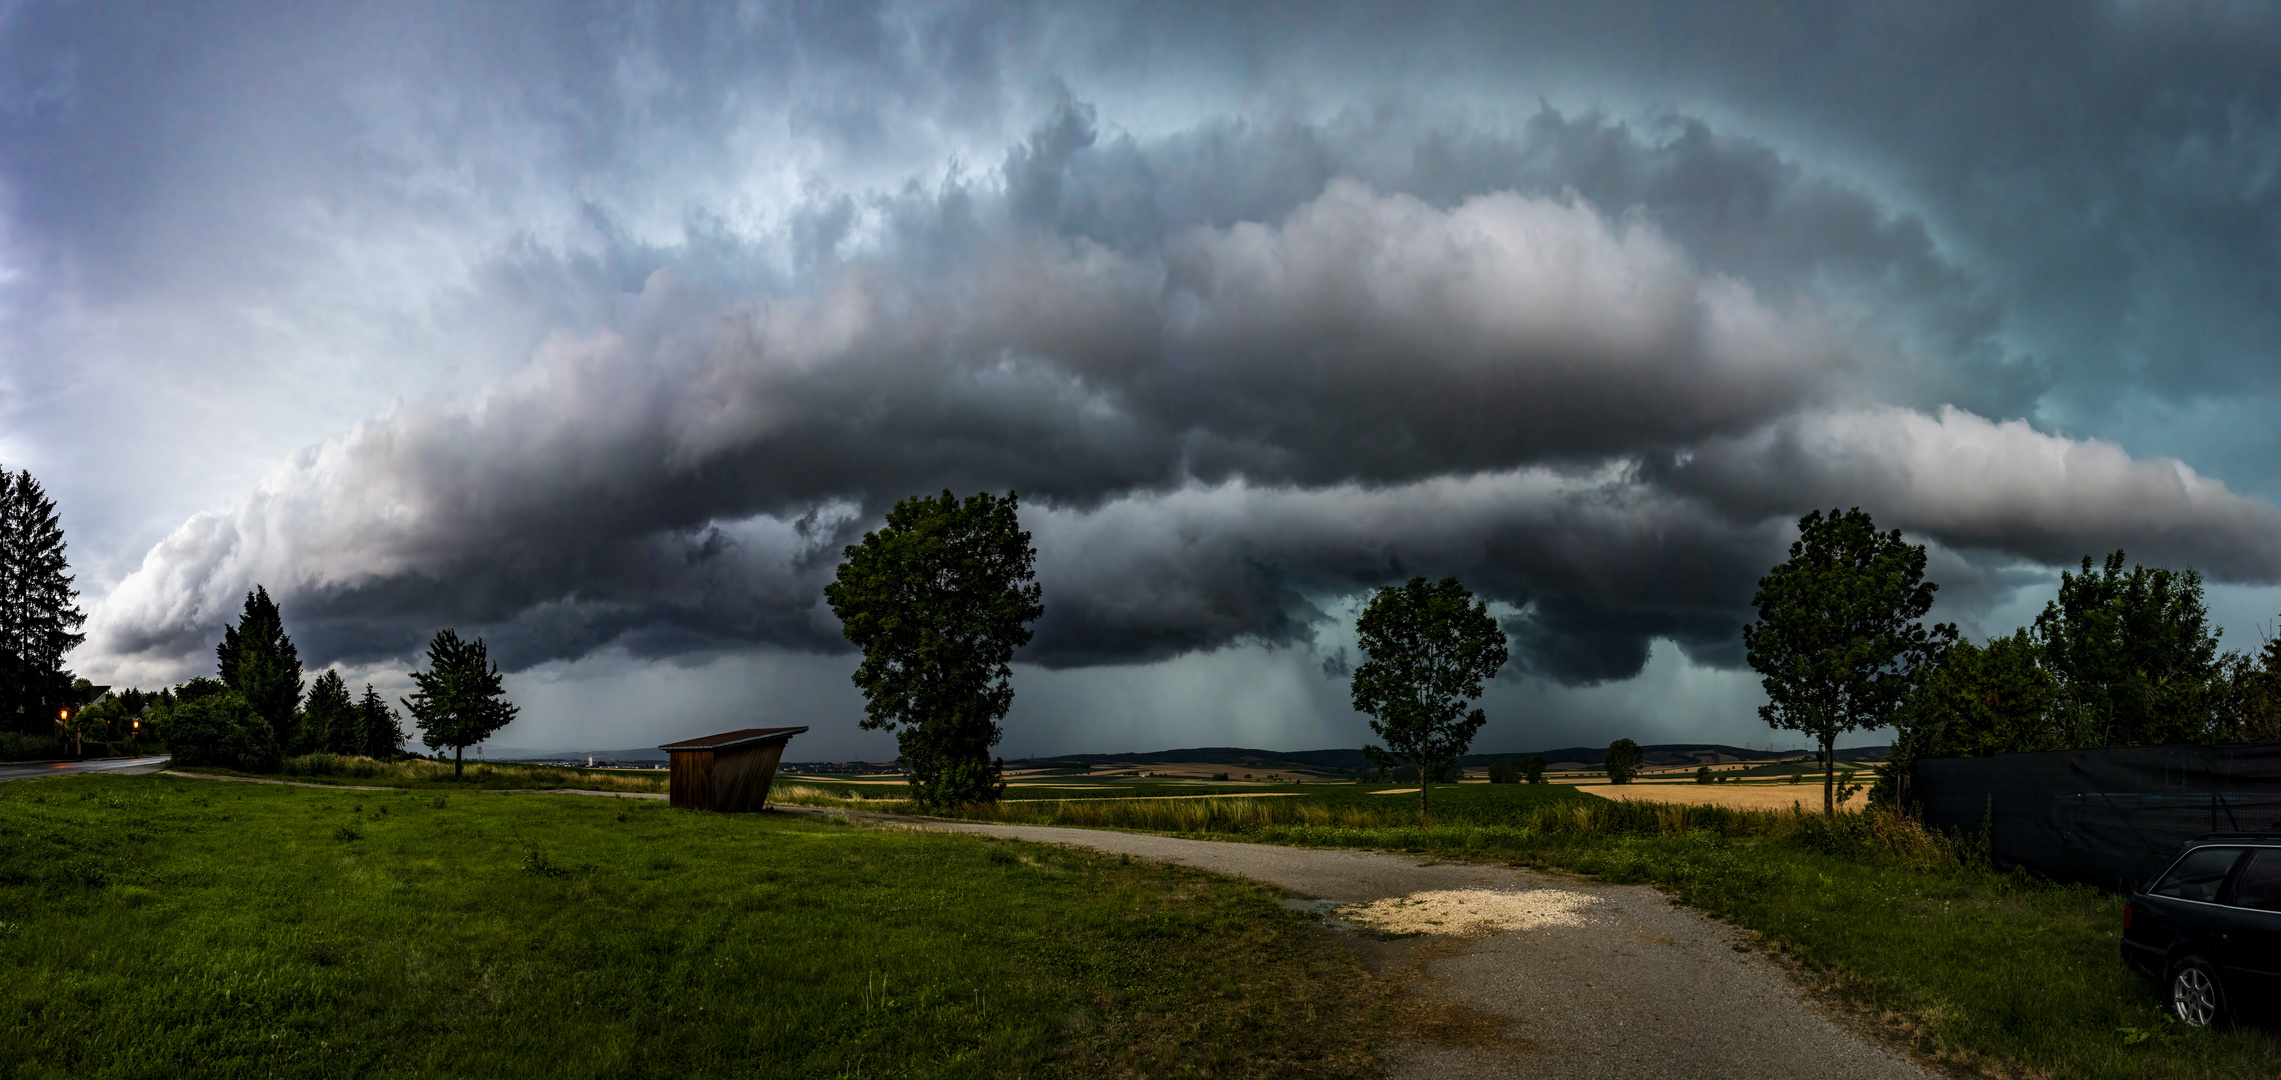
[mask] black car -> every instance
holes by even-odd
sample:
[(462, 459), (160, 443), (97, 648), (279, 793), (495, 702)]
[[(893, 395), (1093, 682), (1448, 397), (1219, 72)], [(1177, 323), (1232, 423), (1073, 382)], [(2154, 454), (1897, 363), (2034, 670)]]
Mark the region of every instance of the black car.
[(2178, 1019), (2197, 1028), (2236, 1019), (2269, 1017), (2281, 988), (2281, 834), (2208, 834), (2184, 845), (2172, 862), (2131, 896), (2124, 912), (2121, 952), (2126, 965), (2162, 984)]

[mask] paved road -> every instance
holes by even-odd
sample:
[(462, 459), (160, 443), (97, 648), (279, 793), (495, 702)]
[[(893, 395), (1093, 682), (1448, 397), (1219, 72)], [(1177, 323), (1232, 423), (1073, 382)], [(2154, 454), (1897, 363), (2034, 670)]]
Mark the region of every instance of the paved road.
[(0, 764), (0, 781), (89, 773), (139, 774), (157, 771), (170, 759), (167, 755), (153, 757), (97, 759), (83, 761), (21, 764)]
[(1510, 867), (1439, 863), (1393, 854), (1192, 840), (1084, 829), (954, 823), (899, 819), (930, 829), (987, 834), (1122, 853), (1267, 882), (1303, 896), (1346, 905), (1434, 890), (1563, 890), (1592, 896), (1582, 926), (1536, 928), (1459, 938), (1425, 936), (1385, 940), (1359, 933), (1354, 942), (1374, 969), (1388, 976), (1423, 969), (1415, 989), (1474, 1022), (1441, 1024), (1388, 1049), (1393, 1077), (1757, 1078), (1777, 1076), (1882, 1080), (1925, 1080), (1930, 1075), (1893, 1052), (1863, 1039), (1817, 1010), (1782, 970), (1746, 944), (1740, 933), (1643, 887), (1600, 885)]

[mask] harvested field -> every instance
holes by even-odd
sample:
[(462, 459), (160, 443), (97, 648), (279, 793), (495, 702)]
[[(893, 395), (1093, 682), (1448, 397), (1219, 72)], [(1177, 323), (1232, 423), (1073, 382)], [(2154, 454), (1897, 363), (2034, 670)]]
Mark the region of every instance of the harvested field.
[[(1708, 805), (1751, 810), (1787, 810), (1795, 803), (1812, 811), (1822, 807), (1822, 787), (1818, 780), (1812, 783), (1786, 784), (1605, 784), (1573, 785), (1580, 790), (1610, 800), (1662, 802), (1695, 805)], [(1866, 787), (1851, 800), (1840, 804), (1841, 808), (1858, 810), (1866, 806)]]

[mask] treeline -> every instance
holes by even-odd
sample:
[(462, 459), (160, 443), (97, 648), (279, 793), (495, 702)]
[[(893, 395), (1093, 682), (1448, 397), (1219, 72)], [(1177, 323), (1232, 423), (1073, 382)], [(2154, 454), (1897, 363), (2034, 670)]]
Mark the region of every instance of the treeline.
[(1945, 645), (1923, 669), (1892, 719), (1898, 732), (1891, 770), (1904, 770), (1913, 758), (2112, 746), (2281, 741), (2281, 641), (2267, 640), (2258, 652), (2220, 651), (2220, 632), (2209, 625), (2202, 580), (2196, 571), (2130, 565), (2120, 549), (2098, 564), (2086, 555), (2078, 572), (2063, 572), (2057, 594), (2032, 624), (1981, 645), (1962, 639)]
[(239, 623), (227, 627), (217, 649), (217, 677), (200, 677), (159, 693), (148, 714), (178, 765), (207, 765), (257, 772), (276, 772), (285, 757), (321, 752), (387, 758), (401, 754), (407, 737), (397, 711), (368, 683), (357, 699), (336, 670), (325, 670), (303, 693), (304, 673), (297, 649), (285, 630), (279, 610), (263, 587), (248, 593)]
[[(277, 772), (284, 758), (322, 752), (386, 759), (404, 754), (408, 736), (401, 716), (368, 682), (357, 698), (336, 670), (324, 670), (303, 693), (303, 667), (276, 605), (261, 585), (248, 595), (239, 622), (226, 628), (217, 649), (217, 677), (197, 678), (159, 694), (150, 712), (152, 723), (180, 766), (206, 765), (255, 772)], [(460, 754), (506, 725), (518, 712), (504, 697), (502, 676), (481, 639), (461, 639), (452, 629), (437, 632), (429, 647), (427, 670), (408, 673), (419, 691), (403, 701), (426, 746)]]

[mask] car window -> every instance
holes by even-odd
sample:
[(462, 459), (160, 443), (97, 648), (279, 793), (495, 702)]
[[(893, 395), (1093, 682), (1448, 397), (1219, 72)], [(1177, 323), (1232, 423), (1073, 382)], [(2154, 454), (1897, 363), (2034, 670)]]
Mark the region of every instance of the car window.
[(2151, 892), (2155, 895), (2214, 903), (2221, 883), (2243, 849), (2237, 848), (2201, 848), (2190, 852), (2180, 860)]
[(2251, 857), (2236, 882), (2233, 901), (2237, 906), (2267, 910), (2281, 910), (2281, 849), (2263, 848), (2252, 850)]

